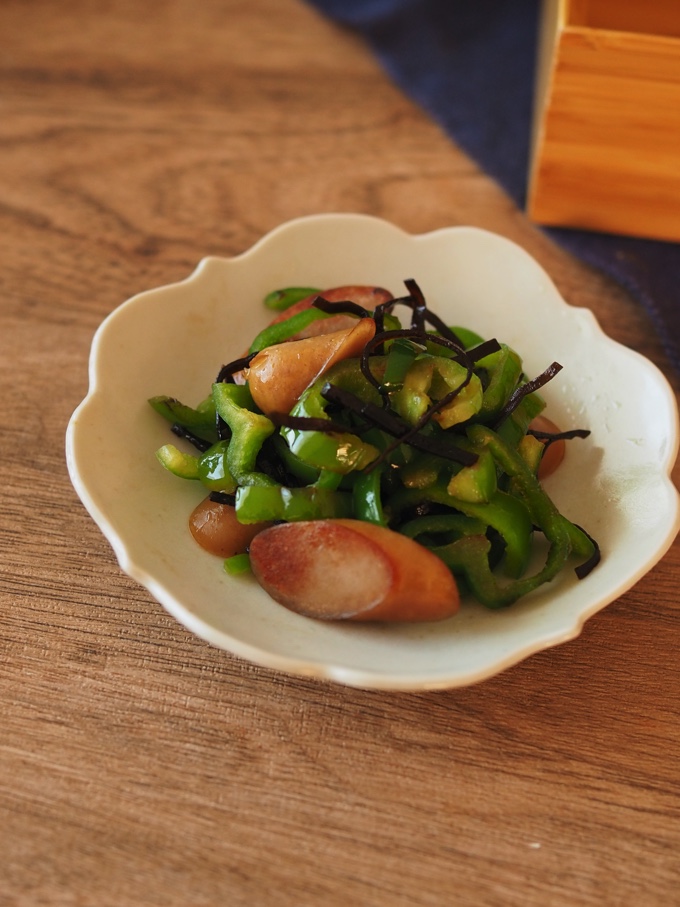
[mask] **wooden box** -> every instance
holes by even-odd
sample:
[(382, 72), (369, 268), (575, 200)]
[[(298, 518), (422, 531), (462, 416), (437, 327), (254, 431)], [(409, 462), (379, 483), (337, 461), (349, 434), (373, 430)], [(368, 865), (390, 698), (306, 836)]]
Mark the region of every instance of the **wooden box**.
[(680, 240), (680, 0), (549, 0), (544, 5), (540, 45), (527, 210), (530, 217), (543, 225), (565, 226), (665, 240)]

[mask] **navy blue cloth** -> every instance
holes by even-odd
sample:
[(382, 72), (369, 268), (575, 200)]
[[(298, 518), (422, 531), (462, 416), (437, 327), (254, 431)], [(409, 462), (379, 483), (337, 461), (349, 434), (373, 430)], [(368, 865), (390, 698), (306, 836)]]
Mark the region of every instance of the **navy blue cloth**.
[[(524, 207), (528, 165), (540, 0), (307, 0), (313, 6), (333, 20), (362, 34), (391, 79), (435, 119), (454, 141), (508, 192), (519, 206)], [(548, 228), (547, 233), (569, 251), (612, 277), (646, 308), (673, 366), (680, 373), (680, 244), (560, 228)]]

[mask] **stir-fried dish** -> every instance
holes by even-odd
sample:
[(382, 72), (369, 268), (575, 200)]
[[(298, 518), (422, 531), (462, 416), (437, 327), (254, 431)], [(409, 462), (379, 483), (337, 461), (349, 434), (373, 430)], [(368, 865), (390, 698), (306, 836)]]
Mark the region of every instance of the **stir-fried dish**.
[(491, 609), (507, 606), (546, 583), (571, 564), (580, 580), (599, 562), (597, 542), (559, 511), (540, 482), (561, 463), (567, 440), (589, 436), (583, 428), (561, 431), (542, 414), (546, 404), (539, 390), (563, 368), (553, 361), (538, 376), (526, 376), (520, 354), (497, 338), (485, 339), (463, 327), (449, 327), (428, 305), (416, 281), (405, 280), (406, 293), (398, 298), (380, 287), (292, 288), (270, 293), (264, 304), (278, 313), (242, 356), (221, 367), (208, 396), (194, 408), (165, 395), (150, 398), (152, 408), (171, 423), (172, 431), (191, 445), (191, 453), (170, 442), (157, 451), (158, 460), (173, 474), (203, 484), (207, 495), (188, 518), (191, 532), (201, 546), (222, 558), (229, 574), (249, 570), (274, 599), (294, 611), (316, 618), (367, 620), (434, 620), (452, 616), (459, 608), (459, 589)]

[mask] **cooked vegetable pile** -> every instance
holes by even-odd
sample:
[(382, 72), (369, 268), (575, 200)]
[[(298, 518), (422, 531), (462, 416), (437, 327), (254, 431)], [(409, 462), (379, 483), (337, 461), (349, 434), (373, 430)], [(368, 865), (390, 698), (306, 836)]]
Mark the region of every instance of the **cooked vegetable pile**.
[[(559, 512), (541, 485), (541, 479), (560, 463), (566, 440), (587, 437), (588, 430), (560, 431), (541, 415), (546, 405), (538, 391), (562, 369), (553, 361), (539, 376), (527, 377), (519, 353), (494, 338), (485, 340), (463, 327), (449, 327), (429, 308), (416, 281), (405, 280), (406, 294), (397, 298), (380, 287), (294, 288), (273, 292), (264, 303), (279, 313), (243, 356), (222, 367), (208, 397), (194, 408), (165, 395), (149, 399), (152, 408), (171, 423), (173, 432), (193, 444), (194, 454), (167, 443), (156, 452), (161, 464), (177, 476), (201, 482), (209, 494), (190, 516), (190, 530), (201, 546), (224, 558), (228, 573), (251, 569), (262, 586), (279, 602), (300, 613), (319, 618), (367, 620), (432, 620), (451, 616), (459, 608), (459, 587), (491, 609), (506, 606), (551, 580), (571, 562), (581, 579), (599, 562), (595, 540)], [(544, 551), (539, 569), (529, 570), (535, 550)]]

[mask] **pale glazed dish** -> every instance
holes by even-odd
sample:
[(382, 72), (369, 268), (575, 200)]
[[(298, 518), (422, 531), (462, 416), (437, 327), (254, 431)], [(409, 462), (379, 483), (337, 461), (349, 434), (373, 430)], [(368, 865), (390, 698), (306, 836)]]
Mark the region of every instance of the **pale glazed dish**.
[[(576, 637), (585, 621), (630, 588), (666, 553), (678, 530), (678, 495), (668, 476), (677, 455), (677, 413), (674, 396), (662, 374), (646, 359), (605, 337), (590, 312), (567, 305), (542, 269), (524, 251), (503, 238), (472, 228), (451, 228), (418, 237), (382, 221), (361, 215), (323, 215), (284, 224), (242, 255), (229, 259), (206, 259), (186, 281), (139, 294), (115, 310), (99, 328), (91, 348), (89, 393), (70, 420), (66, 444), (68, 469), (77, 492), (113, 548), (121, 566), (188, 629), (217, 646), (269, 668), (369, 688), (411, 690), (456, 687), (484, 680), (538, 651)], [(414, 274), (429, 305), (448, 325), (464, 325), (483, 338), (496, 338), (521, 353), (524, 373), (531, 378), (540, 375), (551, 361), (564, 365), (561, 373), (539, 390), (551, 419), (562, 429), (589, 429), (589, 437), (570, 441), (561, 466), (541, 484), (559, 511), (598, 542), (603, 559), (583, 581), (569, 568), (506, 608), (486, 608), (464, 592), (455, 616), (437, 621), (384, 622), (310, 619), (276, 602), (250, 573), (226, 574), (216, 557), (197, 544), (186, 527), (190, 514), (207, 496), (201, 483), (181, 481), (160, 466), (153, 453), (168, 442), (168, 422), (151, 412), (146, 399), (162, 393), (184, 401), (202, 401), (215, 379), (215, 367), (244, 352), (272, 318), (261, 302), (273, 287), (373, 285), (397, 289)], [(546, 551), (537, 549), (528, 568), (529, 575), (539, 569)]]

